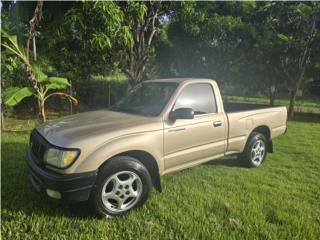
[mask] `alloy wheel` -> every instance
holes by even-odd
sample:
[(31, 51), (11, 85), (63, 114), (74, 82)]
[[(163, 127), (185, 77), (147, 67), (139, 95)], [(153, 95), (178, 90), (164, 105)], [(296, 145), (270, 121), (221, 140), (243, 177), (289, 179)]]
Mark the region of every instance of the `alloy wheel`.
[(105, 207), (110, 211), (116, 212), (120, 212), (127, 211), (135, 205), (139, 199), (141, 195), (143, 187), (142, 182), (139, 176), (135, 173), (131, 171), (122, 171), (114, 174), (107, 179), (102, 189), (102, 201)]
[(257, 165), (261, 164), (264, 158), (265, 152), (265, 145), (263, 141), (261, 140), (259, 140), (254, 143), (252, 148), (251, 151), (251, 161), (256, 165)]

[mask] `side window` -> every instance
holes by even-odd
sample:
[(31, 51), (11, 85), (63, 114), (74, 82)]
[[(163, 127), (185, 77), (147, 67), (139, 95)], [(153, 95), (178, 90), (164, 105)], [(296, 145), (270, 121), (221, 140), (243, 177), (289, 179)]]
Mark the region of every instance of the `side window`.
[(197, 84), (192, 84), (188, 85), (183, 89), (175, 103), (174, 110), (180, 108), (192, 108), (194, 111), (196, 115), (212, 113), (214, 113), (217, 111), (215, 97), (211, 85), (206, 83), (195, 83)]

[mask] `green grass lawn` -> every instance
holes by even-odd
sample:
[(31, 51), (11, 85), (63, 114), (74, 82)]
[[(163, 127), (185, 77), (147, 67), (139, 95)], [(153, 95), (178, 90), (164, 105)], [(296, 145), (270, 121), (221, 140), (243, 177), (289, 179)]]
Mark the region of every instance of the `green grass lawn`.
[(96, 219), (90, 213), (84, 203), (71, 207), (39, 195), (33, 189), (29, 181), (25, 158), (30, 130), (34, 127), (34, 121), (7, 119), (7, 130), (2, 132), (1, 170), (2, 190), (2, 239), (251, 239), (320, 239), (320, 122), (318, 116), (311, 123), (301, 119), (289, 122), (288, 133), (274, 140), (274, 153), (269, 155), (263, 166), (257, 169), (249, 169), (240, 167), (234, 157), (226, 159), (221, 159), (186, 170), (162, 177), (163, 193), (160, 194), (153, 190), (147, 203), (142, 207), (121, 218), (109, 219)]

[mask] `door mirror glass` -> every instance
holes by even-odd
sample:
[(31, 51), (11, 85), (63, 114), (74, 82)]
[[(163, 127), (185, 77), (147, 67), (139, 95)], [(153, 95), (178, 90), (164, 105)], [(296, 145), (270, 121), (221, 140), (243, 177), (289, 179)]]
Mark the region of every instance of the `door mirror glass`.
[(173, 121), (175, 121), (177, 119), (193, 119), (194, 117), (194, 112), (192, 108), (179, 108), (173, 111), (169, 114), (169, 119)]

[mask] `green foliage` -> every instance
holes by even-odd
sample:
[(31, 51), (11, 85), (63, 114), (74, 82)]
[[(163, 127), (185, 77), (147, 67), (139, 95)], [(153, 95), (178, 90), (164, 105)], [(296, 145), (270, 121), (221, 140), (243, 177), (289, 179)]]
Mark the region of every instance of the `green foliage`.
[(127, 3), (127, 9), (125, 9), (126, 14), (129, 21), (127, 22), (129, 25), (134, 24), (139, 21), (143, 20), (147, 13), (148, 9), (145, 3), (137, 2), (132, 1)]
[[(88, 16), (98, 22), (102, 26), (93, 28), (92, 38), (89, 40), (91, 43), (93, 48), (97, 48), (101, 50), (105, 50), (107, 51), (111, 49), (117, 43), (123, 41), (123, 29), (122, 23), (124, 15), (120, 8), (116, 3), (112, 2), (97, 1), (93, 5), (89, 3), (85, 3), (88, 10)], [(126, 38), (125, 41), (129, 41)]]
[(276, 35), (278, 36), (278, 38), (284, 41), (289, 42), (289, 38), (285, 35), (280, 33)]
[(1, 56), (1, 64), (2, 62), (1, 69), (1, 75), (2, 81), (4, 86), (2, 87), (7, 88), (13, 86), (23, 86), (25, 83), (25, 79), (27, 78), (24, 65), (22, 64), (20, 60), (13, 55), (7, 51), (2, 51)]
[[(180, 76), (208, 77), (220, 80), (228, 79), (231, 80), (235, 78), (239, 64), (234, 64), (240, 62), (239, 52), (243, 47), (243, 35), (247, 35), (245, 27), (244, 20), (241, 16), (247, 14), (251, 7), (242, 7), (242, 3), (237, 4), (214, 2), (182, 2), (177, 15), (168, 26), (168, 39), (171, 44), (171, 49), (167, 51), (170, 56), (166, 56), (166, 61), (171, 62), (171, 67), (173, 74)], [(163, 59), (160, 64), (168, 64)], [(234, 14), (235, 10), (240, 13)], [(233, 57), (238, 55), (238, 58)]]
[[(40, 80), (39, 83), (42, 87), (44, 90), (44, 95), (46, 95), (49, 90), (64, 89), (71, 85), (70, 84), (66, 78), (56, 77), (48, 77), (39, 69), (41, 68), (37, 68), (38, 75)], [(14, 106), (21, 102), (23, 99), (31, 96), (34, 95), (36, 96), (33, 89), (29, 87), (20, 88), (14, 87), (16, 88), (9, 88), (4, 92), (5, 104), (8, 106)]]
[(6, 105), (10, 106), (14, 106), (21, 102), (24, 98), (28, 97), (33, 95), (33, 89), (29, 87), (23, 87), (25, 88), (20, 88), (15, 91), (10, 91), (8, 94), (7, 100), (5, 102)]
[[(260, 93), (271, 98), (277, 95), (280, 90), (284, 94), (297, 86), (302, 89), (296, 92), (304, 92), (303, 87), (313, 84), (312, 79), (319, 79), (316, 75), (317, 71), (316, 64), (319, 58), (320, 39), (319, 35), (319, 4), (315, 2), (300, 3), (296, 2), (243, 2), (239, 3), (231, 2), (182, 2), (168, 25), (167, 38), (157, 45), (157, 60), (161, 70), (160, 76), (177, 76), (208, 77), (218, 80), (220, 84), (230, 83), (240, 91), (251, 95)], [(314, 19), (318, 19), (314, 29), (312, 34), (311, 29), (313, 25)], [(305, 51), (307, 46), (312, 48)], [(303, 66), (308, 66), (305, 71)], [(301, 76), (304, 71), (306, 76)], [(242, 89), (245, 83), (246, 88)], [(305, 58), (301, 57), (305, 53)], [(304, 80), (300, 82), (299, 78)]]
[(50, 90), (65, 89), (69, 86), (71, 86), (67, 79), (66, 78), (56, 77), (48, 77), (42, 82), (42, 86), (43, 84), (45, 90), (44, 94), (45, 94)]
[(307, 14), (311, 13), (312, 9), (313, 8), (308, 5), (304, 3), (300, 3), (296, 6), (296, 10), (301, 14)]
[(122, 32), (123, 40), (125, 46), (132, 48), (133, 46), (133, 39), (130, 31), (130, 27), (129, 26), (125, 26), (121, 28)]
[(1, 89), (1, 97), (3, 101), (4, 102), (5, 102), (12, 96), (13, 96), (15, 92), (16, 92), (21, 88), (17, 87), (8, 87), (4, 89)]
[(39, 66), (35, 64), (34, 64), (32, 68), (34, 74), (38, 82), (40, 82), (40, 83), (46, 80), (49, 77), (41, 70), (40, 66)]
[(36, 78), (40, 84), (41, 85), (46, 89), (64, 89), (69, 86), (71, 86), (69, 82), (68, 83), (68, 79), (60, 77), (48, 77), (48, 75), (44, 73), (39, 65), (34, 64), (33, 67), (33, 71), (36, 77)]
[(124, 14), (120, 7), (117, 3), (108, 1), (100, 1), (92, 2), (91, 1), (78, 3), (61, 3), (60, 6), (53, 6), (45, 13), (46, 17), (42, 22), (43, 29), (40, 41), (41, 47), (46, 50), (42, 53), (50, 60), (52, 66), (58, 71), (55, 74), (65, 76), (76, 85), (88, 80), (91, 75), (99, 74), (106, 75), (118, 68), (118, 62), (117, 55), (119, 51), (123, 46), (132, 44), (132, 38), (128, 27), (123, 24)]
[(67, 79), (66, 78), (58, 77), (48, 77), (45, 82), (46, 82), (46, 88), (49, 88), (49, 85), (52, 85), (52, 87), (55, 85), (55, 88), (51, 88), (52, 89), (64, 89), (68, 86), (71, 86)]
[(12, 53), (16, 55), (18, 57), (23, 61), (25, 61), (26, 57), (26, 56), (25, 52), (23, 48), (19, 46), (16, 35), (11, 35), (7, 33), (4, 29), (1, 29), (2, 37), (4, 38), (5, 42), (2, 42), (1, 45), (7, 49)]
[[(86, 95), (84, 85), (89, 85), (93, 75), (109, 76), (120, 69), (129, 76), (121, 63), (143, 52), (151, 59), (142, 64), (136, 62), (126, 69), (140, 68), (144, 69), (143, 79), (154, 77), (207, 77), (216, 79), (221, 84), (230, 84), (244, 93), (270, 95), (271, 92), (285, 94), (297, 85), (302, 96), (311, 92), (318, 94), (320, 78), (319, 58), (320, 54), (319, 19), (319, 3), (315, 2), (204, 2), (199, 1), (185, 2), (139, 2), (81, 1), (72, 2), (46, 3), (43, 10), (44, 15), (36, 35), (37, 50), (39, 57), (37, 63), (47, 70), (52, 66), (51, 76), (65, 76), (73, 85), (77, 94)], [(23, 65), (13, 56), (25, 56), (24, 50), (18, 45), (26, 42), (26, 28), (34, 9), (34, 2), (18, 2), (3, 3), (3, 26), (2, 43), (14, 51), (12, 55), (5, 46), (2, 54), (3, 60), (2, 75), (7, 87), (12, 86), (25, 86), (26, 74), (22, 71)], [(162, 15), (156, 19), (157, 32), (151, 46), (136, 52), (134, 51), (145, 45), (152, 28), (145, 28), (143, 41), (137, 41), (136, 34), (144, 19), (151, 15), (153, 8), (158, 10)], [(311, 45), (310, 57), (305, 63), (305, 75), (301, 84), (296, 84), (299, 71), (300, 54), (307, 45)], [(317, 19), (316, 30), (309, 34), (313, 19)], [(63, 86), (52, 84), (47, 88), (52, 89)], [(7, 37), (8, 32), (19, 37)], [(312, 44), (308, 44), (311, 34), (313, 39)], [(45, 58), (46, 64), (38, 61)]]

